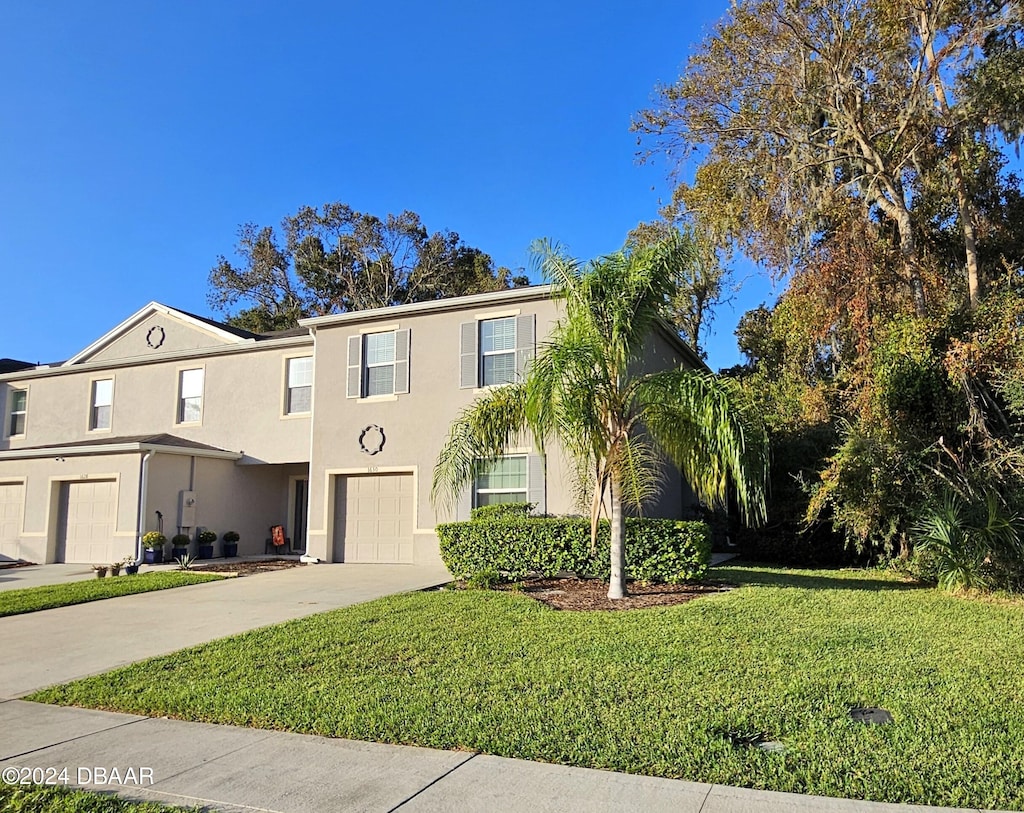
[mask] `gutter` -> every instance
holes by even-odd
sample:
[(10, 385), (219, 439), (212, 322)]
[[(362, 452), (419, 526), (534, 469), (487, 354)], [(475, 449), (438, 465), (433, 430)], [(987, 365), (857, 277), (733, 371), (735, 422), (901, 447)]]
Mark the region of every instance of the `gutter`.
[(140, 468), (139, 491), (137, 511), (137, 537), (135, 566), (141, 565), (144, 559), (143, 547), (144, 525), (144, 513), (148, 490), (148, 481), (149, 461), (154, 453), (152, 450), (146, 450), (140, 461)]
[(0, 451), (0, 460), (99, 455), (142, 452), (206, 457), (233, 460), (240, 460), (244, 455), (238, 452), (178, 446), (173, 446), (135, 442), (114, 444), (36, 448), (19, 450), (15, 449)]

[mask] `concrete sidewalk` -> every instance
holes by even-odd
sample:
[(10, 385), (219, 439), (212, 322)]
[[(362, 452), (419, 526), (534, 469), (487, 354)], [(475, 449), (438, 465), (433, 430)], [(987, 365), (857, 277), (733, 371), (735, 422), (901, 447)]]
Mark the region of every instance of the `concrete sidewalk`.
[(397, 565), (317, 564), (239, 578), (151, 592), (0, 618), (0, 639), (5, 653), (15, 654), (0, 659), (0, 699), (17, 698), (38, 689), (105, 671), (147, 658), (258, 628), (398, 593), (423, 589), (450, 581), (451, 577), (443, 567)]
[[(42, 705), (14, 700), (0, 703), (0, 774), (9, 781), (12, 768), (53, 768), (55, 777), (65, 768), (70, 783), (131, 798), (238, 813), (254, 811), (269, 813), (314, 813), (356, 811), (423, 813), (430, 811), (506, 811), (510, 813), (560, 813), (564, 811), (643, 811), (647, 813), (711, 813), (828, 811), (832, 813), (920, 813), (953, 809), (895, 805), (751, 790), (524, 761), (477, 754), (363, 742)], [(115, 766), (122, 776), (130, 766), (136, 774), (127, 781), (97, 783), (98, 767), (109, 775)]]

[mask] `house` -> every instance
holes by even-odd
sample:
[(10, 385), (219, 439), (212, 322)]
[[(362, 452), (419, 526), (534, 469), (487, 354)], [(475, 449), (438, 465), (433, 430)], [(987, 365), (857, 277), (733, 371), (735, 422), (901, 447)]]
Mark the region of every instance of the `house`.
[[(293, 547), (322, 562), (437, 562), (436, 523), (467, 517), (472, 506), (504, 501), (531, 501), (543, 512), (577, 512), (567, 463), (555, 449), (543, 456), (525, 440), (466, 491), (453, 515), (434, 509), (429, 496), (433, 465), (453, 418), (483, 390), (515, 380), (559, 317), (548, 285), (510, 290), (302, 320), (298, 329), (266, 334), (252, 333), (152, 302), (65, 362), (0, 373), (0, 404), (4, 407), (0, 451), (0, 559), (94, 563), (114, 561), (137, 552), (140, 535), (151, 530), (194, 534), (198, 528), (241, 533), (240, 554), (262, 553), (270, 525), (285, 524)], [(651, 369), (701, 366), (695, 354), (667, 327), (652, 336), (642, 364)], [(674, 469), (652, 514), (679, 518), (694, 501)]]

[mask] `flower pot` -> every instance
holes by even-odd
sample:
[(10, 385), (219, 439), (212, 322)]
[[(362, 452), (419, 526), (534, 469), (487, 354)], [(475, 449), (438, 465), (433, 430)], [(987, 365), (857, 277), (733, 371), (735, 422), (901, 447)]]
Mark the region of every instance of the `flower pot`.
[(112, 565), (110, 568), (110, 575), (114, 577), (119, 576), (121, 567), (120, 565), (114, 566)]
[(163, 560), (163, 548), (157, 548), (155, 549), (146, 549), (145, 554), (145, 564), (161, 564)]
[(238, 542), (223, 542), (223, 555), (225, 558), (236, 557), (238, 550)]
[(95, 568), (96, 578), (102, 578), (106, 577), (107, 573), (107, 568)]
[(200, 544), (198, 547), (198, 559), (213, 559), (213, 544)]
[(126, 564), (125, 569), (126, 575), (134, 575), (138, 573), (139, 565), (137, 564)]
[(188, 556), (188, 546), (172, 546), (172, 559), (176, 559), (183, 558)]

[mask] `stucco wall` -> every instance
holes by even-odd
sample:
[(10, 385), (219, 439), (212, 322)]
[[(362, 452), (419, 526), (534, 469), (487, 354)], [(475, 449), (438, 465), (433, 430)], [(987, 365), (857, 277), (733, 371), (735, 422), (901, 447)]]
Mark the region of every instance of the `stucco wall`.
[(170, 315), (159, 313), (154, 313), (113, 341), (90, 356), (90, 362), (151, 356), (155, 351), (169, 352), (221, 346), (232, 342), (216, 334), (213, 329), (195, 324), (187, 324)]
[[(305, 462), (309, 456), (310, 416), (284, 416), (285, 361), (288, 357), (313, 354), (311, 341), (303, 346), (255, 347), (244, 352), (144, 364), (138, 363), (102, 369), (89, 365), (6, 381), (6, 387), (28, 387), (29, 393), (25, 436), (13, 439), (4, 439), (0, 447), (12, 449), (54, 444), (167, 433), (231, 451), (244, 452), (249, 460), (276, 463)], [(179, 371), (199, 367), (205, 368), (201, 424), (178, 424), (177, 417)], [(114, 378), (111, 426), (109, 430), (89, 431), (93, 379)]]
[(39, 563), (53, 562), (56, 550), (61, 482), (95, 479), (115, 479), (117, 483), (117, 500), (114, 539), (118, 551), (125, 555), (133, 551), (136, 534), (137, 500), (140, 456), (136, 454), (116, 454), (91, 457), (39, 458), (20, 460), (0, 460), (0, 482), (23, 480), (25, 484), (25, 497), (21, 531), (17, 539), (17, 548), (6, 544), (0, 552), (0, 558), (23, 559)]

